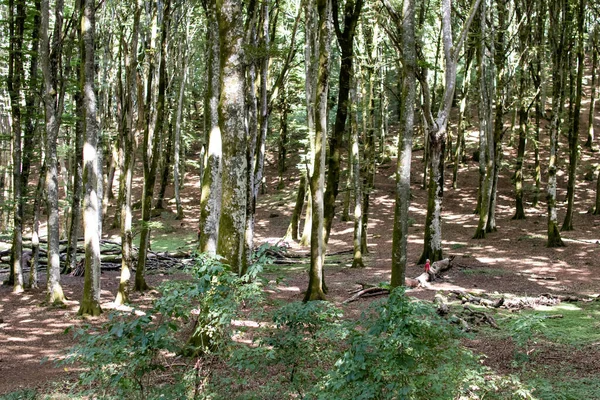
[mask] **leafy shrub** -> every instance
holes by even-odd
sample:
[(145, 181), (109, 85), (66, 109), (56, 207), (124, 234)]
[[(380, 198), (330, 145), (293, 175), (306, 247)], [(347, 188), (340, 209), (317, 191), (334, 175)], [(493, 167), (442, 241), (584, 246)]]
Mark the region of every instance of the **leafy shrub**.
[[(323, 377), (339, 355), (340, 346), (347, 334), (347, 327), (341, 323), (342, 311), (330, 303), (321, 301), (314, 301), (309, 303), (295, 302), (287, 304), (274, 311), (272, 319), (275, 325), (256, 342), (257, 347), (240, 347), (234, 352), (231, 365), (237, 368), (251, 373), (254, 379), (263, 379), (265, 383), (258, 392), (254, 387), (253, 398), (269, 398), (277, 392), (281, 398), (302, 397), (314, 386), (314, 382)], [(273, 371), (277, 371), (277, 378), (273, 377)]]
[[(186, 281), (170, 281), (161, 286), (162, 297), (156, 300), (152, 308), (140, 316), (115, 312), (108, 316), (108, 322), (99, 327), (87, 327), (77, 330), (75, 337), (79, 342), (59, 364), (81, 364), (86, 369), (80, 376), (80, 384), (102, 398), (153, 398), (183, 398), (186, 387), (184, 376), (174, 378), (175, 383), (156, 385), (154, 372), (165, 370), (166, 359), (179, 353), (192, 354), (222, 351), (230, 341), (231, 320), (246, 300), (260, 298), (260, 284), (256, 278), (261, 267), (251, 267), (246, 275), (240, 277), (217, 259), (199, 256), (196, 263), (190, 270), (192, 278)], [(190, 341), (183, 343), (178, 332), (193, 319), (195, 322)], [(194, 338), (203, 338), (200, 343)]]

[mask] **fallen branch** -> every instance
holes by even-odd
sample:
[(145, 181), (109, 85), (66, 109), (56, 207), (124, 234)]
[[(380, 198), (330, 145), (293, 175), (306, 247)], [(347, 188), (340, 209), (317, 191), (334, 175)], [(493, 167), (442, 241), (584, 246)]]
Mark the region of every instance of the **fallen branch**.
[(483, 305), (487, 307), (498, 308), (503, 305), (505, 300), (504, 297), (494, 301), (494, 300), (484, 298), (472, 295), (472, 294), (457, 290), (449, 291), (458, 298), (463, 303), (469, 303)]
[(359, 291), (351, 297), (343, 301), (342, 304), (347, 304), (355, 301), (362, 297), (370, 297), (389, 294), (389, 289), (378, 287), (371, 287)]

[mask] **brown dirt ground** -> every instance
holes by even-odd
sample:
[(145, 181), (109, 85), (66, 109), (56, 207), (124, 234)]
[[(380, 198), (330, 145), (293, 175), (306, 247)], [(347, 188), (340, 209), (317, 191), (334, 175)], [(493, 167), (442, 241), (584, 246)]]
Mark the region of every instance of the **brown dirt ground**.
[[(447, 169), (444, 202), (443, 221), (444, 255), (456, 255), (460, 267), (452, 269), (430, 287), (410, 291), (411, 295), (423, 299), (432, 299), (437, 290), (461, 289), (486, 293), (509, 293), (517, 295), (537, 295), (544, 293), (588, 295), (597, 294), (600, 289), (600, 217), (588, 213), (595, 195), (595, 182), (584, 181), (583, 176), (598, 160), (598, 153), (583, 152), (576, 193), (575, 231), (561, 233), (567, 247), (550, 249), (545, 246), (546, 228), (546, 208), (542, 192), (538, 208), (531, 207), (533, 159), (531, 148), (526, 161), (526, 176), (527, 220), (511, 221), (514, 210), (514, 190), (510, 179), (516, 150), (505, 145), (505, 164), (500, 174), (497, 214), (498, 231), (490, 234), (483, 240), (472, 239), (479, 218), (473, 214), (477, 194), (478, 166), (471, 160), (460, 168), (458, 190), (451, 189), (451, 169)], [(84, 279), (64, 276), (61, 283), (69, 299), (65, 308), (50, 308), (44, 305), (44, 289), (26, 291), (19, 295), (12, 294), (10, 287), (0, 285), (0, 395), (24, 387), (32, 388), (63, 380), (76, 372), (57, 368), (51, 363), (40, 364), (40, 359), (57, 357), (72, 344), (72, 335), (62, 334), (67, 327), (104, 321), (104, 316), (91, 321), (84, 321), (76, 316)], [(389, 281), (390, 275), (394, 193), (394, 163), (378, 166), (368, 231), (369, 251), (364, 269), (350, 269), (350, 255), (336, 257), (337, 266), (327, 266), (325, 272), (331, 301), (338, 303), (349, 297), (349, 292), (361, 283), (375, 284)], [(292, 166), (288, 171), (285, 190), (276, 191), (276, 163), (271, 159), (267, 168), (267, 193), (260, 196), (256, 221), (256, 243), (276, 243), (285, 234), (295, 199), (297, 170)], [(408, 242), (409, 267), (406, 276), (415, 277), (422, 269), (414, 263), (422, 251), (426, 198), (426, 191), (421, 189), (423, 151), (414, 152), (411, 216), (414, 220)], [(196, 209), (199, 198), (197, 177), (190, 172), (182, 195), (186, 209), (186, 219), (180, 222), (170, 218), (163, 222), (172, 225), (171, 235), (188, 235), (197, 229)], [(290, 301), (300, 300), (307, 285), (307, 274), (304, 268), (286, 270), (284, 281), (278, 284), (272, 296)], [(489, 364), (501, 371), (508, 371), (512, 350), (503, 343), (479, 339), (466, 343), (469, 347), (486, 354)], [(351, 249), (353, 222), (343, 222), (336, 217), (328, 253)], [(102, 300), (104, 309), (110, 309), (118, 284), (118, 275), (115, 271), (102, 274)], [(565, 155), (566, 145), (563, 144), (559, 177), (559, 218), (564, 217), (566, 192)], [(553, 363), (553, 359), (575, 360), (576, 354), (567, 354), (558, 347), (553, 347), (537, 356), (545, 363)], [(581, 351), (586, 367), (598, 372), (599, 348), (595, 346)], [(356, 317), (373, 299), (362, 300), (341, 306), (349, 317)], [(134, 296), (133, 302), (136, 306), (148, 304), (156, 292)], [(170, 277), (157, 274), (147, 277), (152, 286)], [(554, 276), (554, 280), (533, 279), (532, 274)], [(472, 132), (469, 138), (470, 149), (475, 147), (476, 134)], [(307, 252), (294, 243), (290, 243), (292, 251)], [(170, 214), (174, 211), (174, 203), (169, 201)], [(111, 236), (117, 232), (107, 230), (106, 235)], [(167, 192), (167, 200), (171, 200), (172, 192)], [(548, 158), (542, 155), (542, 164)]]

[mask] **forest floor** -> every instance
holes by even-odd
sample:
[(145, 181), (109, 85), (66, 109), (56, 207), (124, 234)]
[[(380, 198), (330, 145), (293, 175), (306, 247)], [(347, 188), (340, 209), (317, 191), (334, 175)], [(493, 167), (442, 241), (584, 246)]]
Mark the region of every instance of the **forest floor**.
[[(594, 298), (600, 291), (600, 217), (588, 213), (594, 202), (595, 182), (584, 181), (583, 176), (598, 160), (598, 154), (584, 150), (578, 176), (573, 232), (561, 232), (566, 247), (546, 248), (546, 206), (542, 192), (538, 207), (532, 207), (534, 192), (532, 184), (533, 164), (532, 151), (527, 157), (525, 173), (526, 178), (527, 220), (511, 220), (514, 213), (514, 190), (511, 181), (513, 164), (503, 163), (498, 186), (497, 231), (487, 235), (485, 239), (472, 239), (479, 218), (474, 213), (478, 184), (478, 164), (471, 159), (459, 169), (458, 189), (451, 189), (451, 169), (446, 170), (443, 212), (443, 247), (445, 256), (455, 255), (455, 266), (428, 287), (409, 291), (409, 295), (430, 301), (438, 291), (460, 290), (484, 295), (523, 296), (535, 297), (545, 293)], [(44, 289), (30, 290), (18, 295), (12, 294), (10, 287), (0, 285), (0, 395), (22, 388), (42, 387), (47, 391), (75, 378), (77, 371), (57, 367), (51, 362), (40, 364), (41, 360), (59, 357), (73, 342), (73, 333), (63, 334), (68, 327), (101, 323), (108, 313), (93, 320), (76, 318), (84, 279), (64, 275), (60, 281), (69, 300), (64, 308), (53, 308), (44, 304)], [(338, 198), (339, 204), (327, 253), (342, 253), (327, 257), (325, 271), (329, 300), (339, 305), (348, 318), (359, 318), (362, 310), (375, 300), (369, 298), (346, 304), (340, 304), (363, 284), (377, 285), (390, 279), (395, 184), (394, 179), (395, 163), (378, 165), (374, 190), (372, 194), (368, 233), (369, 253), (365, 257), (365, 269), (351, 269), (351, 254), (344, 252), (352, 247), (353, 222), (341, 222), (343, 191)], [(465, 346), (485, 355), (485, 363), (501, 373), (522, 373), (528, 369), (544, 368), (557, 376), (568, 369), (578, 379), (586, 379), (600, 372), (600, 302), (594, 301), (588, 304), (566, 304), (563, 309), (541, 308), (536, 311), (565, 314), (565, 319), (548, 320), (559, 332), (562, 322), (571, 324), (580, 333), (574, 338), (568, 330), (556, 340), (541, 340), (532, 345), (536, 350), (525, 364), (514, 364), (515, 344), (503, 326), (504, 333), (479, 334), (464, 340)], [(256, 244), (279, 243), (286, 232), (294, 205), (298, 181), (296, 169), (291, 164), (285, 180), (285, 189), (277, 191), (276, 165), (272, 160), (267, 168), (267, 193), (259, 196), (256, 221)], [(190, 171), (182, 194), (186, 212), (184, 221), (174, 219), (174, 202), (170, 201), (161, 216), (162, 228), (153, 231), (153, 249), (193, 249), (195, 244), (199, 198), (198, 179)], [(412, 182), (412, 202), (410, 213), (413, 220), (408, 241), (408, 277), (417, 277), (423, 268), (415, 263), (422, 251), (427, 192), (421, 188), (423, 150), (414, 152)], [(267, 273), (282, 277), (271, 296), (284, 301), (301, 301), (308, 280), (306, 264), (270, 266)], [(110, 309), (118, 284), (118, 272), (102, 273), (102, 303), (105, 310)], [(561, 172), (558, 177), (559, 218), (563, 219), (566, 208), (566, 157), (561, 157)], [(173, 277), (166, 271), (155, 271), (147, 276), (151, 286)], [(133, 295), (134, 304), (149, 304), (158, 292)], [(505, 145), (505, 160), (514, 160), (515, 150)], [(295, 243), (289, 243), (290, 251), (308, 252)], [(117, 231), (106, 230), (105, 237), (119, 236)], [(567, 318), (570, 310), (580, 321)], [(474, 135), (469, 148), (474, 148)]]

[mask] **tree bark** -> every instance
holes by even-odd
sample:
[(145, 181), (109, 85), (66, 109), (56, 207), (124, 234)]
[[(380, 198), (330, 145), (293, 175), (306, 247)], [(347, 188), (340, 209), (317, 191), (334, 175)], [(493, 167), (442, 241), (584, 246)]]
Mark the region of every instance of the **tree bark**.
[(353, 69), (354, 54), (354, 38), (359, 17), (363, 4), (363, 0), (346, 0), (344, 8), (344, 22), (343, 31), (340, 27), (338, 13), (338, 0), (333, 0), (332, 5), (334, 27), (341, 54), (341, 62), (339, 76), (337, 109), (334, 129), (329, 141), (329, 151), (327, 181), (324, 199), (325, 244), (328, 242), (335, 213), (335, 203), (339, 190), (341, 151), (346, 125), (349, 103), (350, 80)]
[(24, 79), (23, 58), (23, 50), (24, 28), (26, 13), (25, 1), (17, 0), (15, 16), (15, 5), (13, 0), (9, 3), (10, 44), (8, 80), (8, 89), (11, 105), (13, 150), (12, 154), (13, 168), (13, 231), (10, 273), (8, 283), (13, 285), (13, 293), (19, 293), (24, 292), (22, 248), (23, 214), (24, 199), (22, 195), (22, 159), (21, 98), (21, 87)]
[(59, 227), (57, 155), (57, 143), (62, 111), (58, 85), (59, 63), (62, 52), (63, 0), (56, 0), (55, 8), (54, 30), (52, 34), (52, 45), (49, 36), (49, 27), (50, 13), (49, 0), (41, 0), (41, 41), (40, 58), (44, 80), (44, 99), (46, 115), (46, 157), (47, 169), (46, 173), (48, 228), (48, 275), (47, 286), (48, 294), (47, 298), (49, 303), (63, 303), (65, 297), (60, 284)]
[(84, 202), (84, 207), (85, 271), (83, 296), (78, 314), (83, 315), (98, 316), (102, 311), (100, 305), (100, 275), (101, 271), (99, 234), (100, 232), (98, 228), (101, 223), (101, 212), (102, 204), (98, 196), (98, 185), (102, 182), (98, 178), (99, 173), (97, 155), (97, 147), (99, 136), (97, 117), (97, 101), (95, 89), (95, 0), (83, 0), (81, 12), (82, 64), (82, 92), (85, 114), (85, 140), (83, 156), (83, 185), (85, 189)]
[(574, 229), (573, 224), (573, 219), (575, 195), (575, 189), (577, 168), (579, 159), (579, 134), (581, 105), (583, 90), (582, 86), (583, 76), (583, 72), (585, 68), (584, 61), (585, 54), (584, 51), (584, 28), (586, 0), (579, 0), (577, 19), (577, 61), (576, 90), (573, 108), (573, 112), (572, 123), (569, 130), (569, 161), (567, 191), (567, 209), (561, 230), (564, 231), (569, 231)]
[(394, 226), (392, 246), (392, 258), (391, 287), (404, 286), (405, 280), (407, 257), (408, 227), (408, 216), (410, 204), (410, 196), (411, 190), (410, 186), (415, 104), (416, 100), (416, 75), (415, 18), (415, 0), (406, 0), (403, 5), (402, 20), (402, 26), (396, 27), (403, 30), (401, 36), (403, 40), (402, 46), (404, 78), (403, 83), (402, 101), (401, 127), (398, 134), (398, 156), (396, 175), (396, 193), (394, 219)]
[(479, 7), (481, 0), (474, 0), (467, 18), (464, 23), (459, 39), (454, 45), (451, 24), (451, 0), (442, 0), (442, 35), (444, 44), (445, 72), (445, 84), (443, 96), (435, 121), (431, 113), (431, 104), (426, 81), (420, 79), (424, 94), (424, 110), (429, 110), (425, 113), (425, 117), (428, 122), (428, 134), (430, 145), (430, 173), (428, 193), (428, 205), (426, 219), (424, 243), (424, 249), (419, 261), (421, 265), (428, 258), (432, 262), (442, 259), (442, 223), (441, 218), (443, 194), (443, 187), (444, 157), (447, 125), (455, 91), (458, 56), (465, 40), (467, 33), (475, 14)]
[(199, 225), (199, 251), (213, 255), (217, 252), (219, 232), (219, 221), (221, 213), (222, 178), (222, 145), (221, 128), (219, 124), (220, 71), (220, 41), (217, 35), (219, 26), (217, 18), (216, 3), (208, 1), (206, 9), (209, 39), (208, 60), (207, 89), (206, 93), (208, 108), (207, 116), (208, 120), (207, 129), (208, 147), (206, 165), (202, 178), (201, 211)]
[(247, 146), (245, 120), (245, 81), (244, 64), (242, 2), (238, 0), (222, 0), (217, 6), (217, 17), (219, 24), (219, 34), (221, 58), (220, 67), (220, 84), (221, 92), (219, 104), (219, 125), (221, 129), (223, 148), (222, 185), (221, 214), (219, 222), (219, 228), (217, 252), (231, 267), (233, 271), (239, 272), (243, 264), (244, 234), (245, 230), (246, 214), (248, 168), (246, 156)]
[[(159, 144), (163, 133), (165, 117), (165, 96), (167, 80), (166, 73), (166, 55), (171, 13), (170, 6), (170, 0), (165, 0), (162, 21), (160, 44), (160, 56), (158, 84), (158, 92), (156, 102), (156, 118), (153, 124), (149, 117), (146, 122), (146, 128), (144, 134), (144, 183), (142, 201), (142, 217), (140, 233), (140, 245), (136, 271), (134, 291), (144, 291), (149, 288), (145, 280), (145, 266), (150, 237), (150, 223), (154, 185), (155, 185), (159, 154)], [(152, 78), (153, 68), (151, 64), (149, 72), (148, 94), (153, 91)], [(152, 96), (147, 95), (147, 103), (149, 107)]]
[[(318, 39), (319, 47), (318, 54), (319, 58), (317, 83), (316, 88), (315, 116), (316, 124), (314, 146), (314, 163), (312, 173), (309, 178), (312, 201), (311, 252), (311, 259), (308, 288), (304, 297), (304, 301), (325, 300), (324, 274), (323, 267), (326, 249), (324, 226), (324, 205), (323, 194), (325, 182), (325, 166), (327, 123), (327, 110), (329, 83), (330, 51), (330, 30), (331, 0), (317, 0), (316, 4), (318, 19)], [(309, 3), (307, 9), (312, 8)]]
[(549, 19), (550, 45), (552, 57), (552, 115), (549, 128), (550, 144), (550, 151), (548, 168), (547, 201), (548, 218), (547, 241), (547, 247), (560, 247), (564, 246), (558, 227), (556, 202), (557, 196), (557, 145), (561, 130), (560, 121), (560, 116), (562, 112), (564, 96), (564, 76), (566, 67), (564, 61), (566, 54), (565, 45), (568, 14), (568, 0), (558, 0), (549, 2)]
[[(140, 20), (141, 14), (140, 0), (136, 0), (133, 19), (131, 43), (131, 49), (125, 55), (126, 76), (125, 80), (127, 91), (121, 90), (123, 102), (123, 118), (126, 120), (122, 122), (121, 138), (124, 154), (119, 185), (119, 191), (122, 198), (120, 205), (120, 229), (122, 258), (121, 263), (121, 271), (118, 291), (114, 303), (120, 305), (127, 303), (129, 299), (131, 271), (133, 265), (132, 254), (132, 242), (133, 236), (132, 223), (131, 195), (135, 158), (134, 127), (134, 110), (133, 97), (136, 90), (137, 60)], [(138, 119), (142, 119), (142, 115), (138, 115)], [(121, 79), (118, 85), (123, 85)]]

